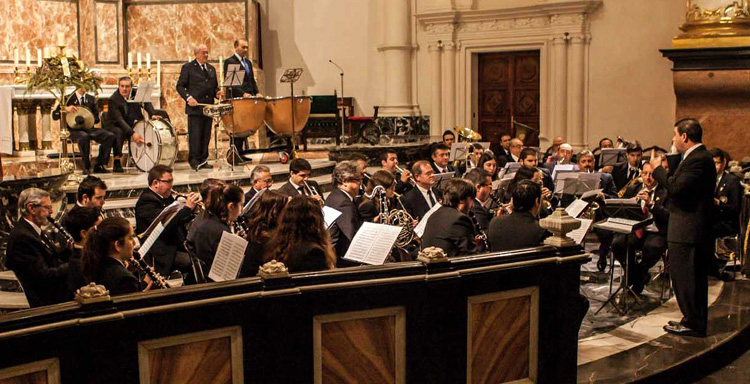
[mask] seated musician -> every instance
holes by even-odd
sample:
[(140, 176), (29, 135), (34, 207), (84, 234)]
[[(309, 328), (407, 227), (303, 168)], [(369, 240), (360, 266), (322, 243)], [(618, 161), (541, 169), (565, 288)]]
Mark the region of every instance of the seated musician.
[(472, 143), (469, 147), (469, 151), (467, 155), (467, 159), (459, 165), (459, 167), (457, 175), (461, 176), (466, 174), (469, 171), (477, 167), (479, 160), (484, 153), (484, 149), (480, 143)]
[[(241, 188), (234, 184), (226, 184), (219, 188), (210, 189), (210, 197), (206, 206), (206, 214), (192, 222), (186, 240), (186, 246), (190, 254), (203, 262), (205, 271), (209, 271), (224, 231), (233, 233), (232, 226), (241, 213), (244, 202), (244, 194)], [(246, 248), (246, 252), (250, 249)]]
[(279, 223), (269, 247), (270, 251), (266, 255), (265, 261), (276, 260), (284, 263), (290, 272), (305, 272), (326, 270), (335, 268), (337, 263), (331, 240), (327, 231), (320, 206), (310, 199), (298, 196), (292, 198), (283, 210), (279, 219)]
[(381, 222), (380, 218), (381, 210), (381, 204), (380, 197), (376, 195), (369, 197), (373, 192), (376, 186), (384, 187), (386, 193), (388, 206), (390, 210), (399, 208), (395, 206), (396, 202), (394, 197), (395, 187), (395, 180), (393, 175), (389, 171), (379, 170), (374, 173), (370, 178), (368, 182), (361, 201), (358, 206), (358, 209), (363, 222)]
[(337, 266), (341, 267), (357, 265), (343, 259), (355, 234), (359, 229), (363, 222), (354, 200), (362, 182), (361, 168), (353, 162), (345, 161), (337, 164), (334, 169), (332, 174), (333, 184), (333, 189), (325, 201), (325, 205), (341, 212), (341, 214), (330, 227), (330, 237), (337, 259)]
[(392, 173), (396, 179), (397, 183), (395, 189), (396, 193), (403, 194), (412, 189), (414, 185), (411, 179), (412, 174), (406, 169), (402, 169), (403, 172), (399, 171), (399, 161), (397, 152), (391, 149), (387, 149), (381, 153), (379, 157), (382, 169)]
[(436, 175), (437, 174), (452, 172), (456, 172), (456, 169), (449, 163), (450, 153), (450, 148), (444, 144), (440, 143), (432, 146), (431, 156), (432, 160), (431, 165)]
[(551, 146), (547, 148), (547, 149), (544, 154), (543, 162), (545, 163), (552, 158), (554, 159), (561, 145), (566, 142), (565, 138), (559, 136), (554, 138)]
[(455, 141), (455, 134), (452, 130), (448, 129), (443, 132), (442, 137), (442, 144), (443, 144), (450, 150), (451, 147)]
[[(743, 189), (740, 179), (727, 171), (727, 166), (729, 159), (728, 154), (719, 148), (714, 148), (709, 151), (715, 163), (717, 175), (714, 197), (715, 211), (715, 217), (712, 230), (713, 236), (717, 239), (734, 236), (740, 234), (740, 213), (742, 205), (742, 200)], [(733, 276), (721, 270), (721, 264), (716, 256), (710, 258), (709, 269), (709, 276), (713, 276), (725, 280), (730, 280)]]
[(140, 282), (136, 276), (127, 269), (127, 261), (132, 258), (137, 239), (132, 227), (126, 219), (119, 217), (111, 217), (105, 219), (98, 225), (90, 229), (83, 246), (81, 257), (82, 270), (86, 280), (106, 287), (110, 296), (132, 293), (151, 289), (151, 283)]
[(369, 160), (365, 155), (359, 152), (354, 152), (348, 156), (348, 160), (353, 162), (357, 164), (362, 172), (363, 181), (360, 185), (360, 189), (357, 194), (357, 197), (354, 202), (358, 205), (361, 201), (367, 184), (370, 179), (371, 175), (367, 171), (368, 164)]
[(434, 246), (440, 248), (450, 257), (474, 254), (478, 252), (478, 246), (476, 240), (477, 235), (474, 224), (468, 215), (472, 209), (476, 194), (476, 189), (472, 183), (463, 179), (451, 179), (444, 194), (443, 205), (429, 217), (422, 239), (422, 249)]
[(217, 188), (222, 188), (227, 184), (222, 180), (214, 178), (206, 178), (199, 187), (199, 193), (202, 201), (205, 207), (210, 203), (210, 199), (212, 195), (212, 191)]
[(544, 218), (553, 213), (553, 206), (550, 200), (553, 197), (550, 190), (543, 186), (542, 173), (538, 168), (527, 166), (521, 166), (516, 173), (514, 177), (511, 181), (503, 198), (504, 205), (513, 205), (511, 203), (513, 191), (520, 182), (524, 180), (530, 180), (539, 184), (542, 188), (542, 206), (539, 211), (538, 217)]
[[(109, 172), (105, 167), (109, 161), (110, 151), (115, 141), (115, 137), (111, 132), (97, 128), (91, 128), (87, 129), (70, 129), (70, 139), (77, 143), (81, 156), (83, 167), (83, 174), (91, 174), (91, 168), (90, 155), (91, 139), (99, 143), (99, 151), (96, 165), (93, 170), (94, 173), (105, 173)], [(88, 95), (84, 88), (78, 88), (73, 94), (66, 96), (67, 100), (65, 109), (67, 113), (76, 113), (80, 107), (84, 107), (90, 110), (94, 117), (94, 124), (98, 124), (100, 121), (98, 108), (94, 96)], [(60, 105), (58, 104), (52, 113), (53, 120), (58, 120), (61, 118)], [(77, 120), (84, 119), (81, 117), (77, 117)]]
[(552, 174), (556, 165), (571, 164), (573, 156), (573, 149), (571, 145), (567, 143), (564, 143), (559, 146), (558, 152), (555, 155), (548, 157), (546, 163), (542, 166), (545, 168)]
[(260, 165), (254, 167), (251, 173), (251, 177), (252, 187), (245, 194), (245, 202), (249, 201), (260, 191), (264, 189), (269, 188), (273, 185), (273, 178), (270, 171), (269, 167)]
[(538, 167), (538, 153), (536, 149), (532, 148), (525, 148), (521, 151), (520, 158), (520, 164), (533, 167), (540, 171), (542, 176), (543, 193), (543, 197), (551, 202), (553, 208), (558, 206), (559, 200), (556, 196), (549, 194), (544, 190), (545, 188), (550, 192), (554, 191), (554, 182), (547, 168)]
[[(189, 259), (180, 259), (176, 266), (175, 261), (178, 252), (185, 253), (184, 241), (186, 234), (185, 225), (194, 219), (194, 210), (200, 200), (200, 194), (192, 192), (186, 195), (185, 205), (176, 214), (164, 229), (159, 237), (149, 250), (147, 255), (142, 255), (147, 262), (153, 266), (157, 273), (166, 276), (176, 267), (182, 270), (188, 270)], [(140, 195), (135, 205), (136, 227), (136, 232), (140, 234), (145, 232), (162, 211), (166, 207), (172, 204), (175, 200), (171, 193), (174, 180), (172, 168), (162, 164), (154, 166), (149, 172), (147, 179), (150, 188)]]
[(292, 197), (300, 194), (313, 198), (322, 202), (322, 190), (314, 180), (310, 180), (310, 176), (312, 169), (311, 165), (307, 160), (300, 158), (296, 158), (290, 162), (289, 171), (290, 169), (290, 176), (289, 181), (282, 186), (278, 191), (288, 196)]
[(61, 224), (72, 237), (75, 243), (69, 261), (69, 267), (67, 281), (67, 287), (71, 294), (75, 294), (76, 290), (88, 284), (83, 274), (81, 263), (81, 252), (83, 248), (83, 244), (88, 233), (89, 229), (97, 225), (101, 222), (102, 218), (98, 209), (90, 207), (74, 206), (61, 221)]
[(497, 152), (494, 153), (497, 159), (498, 163), (498, 168), (501, 168), (505, 166), (505, 164), (509, 162), (511, 158), (510, 145), (512, 138), (510, 134), (506, 133), (501, 135), (500, 142), (500, 146)]
[(597, 148), (593, 152), (595, 159), (595, 169), (604, 172), (611, 173), (613, 169), (613, 166), (603, 166), (605, 167), (600, 166), (602, 149), (615, 148), (612, 140), (605, 137), (600, 140)]
[[(638, 200), (646, 213), (653, 216), (654, 223), (643, 229), (630, 234), (616, 234), (612, 243), (612, 251), (615, 257), (623, 267), (628, 263), (629, 271), (629, 279), (628, 283), (636, 294), (640, 294), (646, 284), (650, 280), (649, 269), (654, 266), (667, 250), (667, 227), (669, 219), (669, 213), (664, 204), (667, 196), (667, 191), (665, 187), (658, 184), (652, 176), (653, 168), (649, 163), (644, 163), (640, 174), (642, 181), (628, 186), (622, 197), (626, 199), (634, 198)], [(642, 258), (636, 262), (635, 254), (637, 250), (642, 250)], [(628, 249), (628, 260), (625, 260), (626, 249)]]
[(519, 162), (520, 160), (520, 153), (524, 147), (524, 142), (517, 138), (512, 138), (510, 144), (510, 152), (511, 154), (510, 161), (515, 162)]
[[(132, 78), (125, 76), (118, 78), (118, 88), (109, 99), (109, 109), (107, 121), (103, 122), (103, 127), (112, 132), (115, 136), (113, 151), (114, 158), (113, 167), (113, 172), (124, 172), (121, 162), (122, 150), (125, 140), (130, 140), (139, 144), (144, 143), (144, 138), (137, 132), (133, 130), (136, 122), (143, 119), (143, 115), (139, 104), (126, 102), (131, 98), (132, 88)], [(147, 102), (142, 105), (151, 119), (159, 119), (163, 117), (156, 114), (151, 102)]]
[(42, 228), (49, 223), (48, 218), (52, 213), (52, 204), (49, 192), (36, 188), (28, 188), (21, 192), (18, 199), (18, 205), (21, 216), (15, 224), (9, 236), (6, 253), (6, 266), (14, 272), (23, 289), (30, 306), (35, 307), (59, 303), (72, 298), (66, 287), (69, 251), (58, 252), (50, 239), (43, 233)]
[(636, 141), (635, 143), (629, 143), (626, 148), (627, 158), (627, 162), (615, 165), (611, 173), (614, 180), (615, 189), (624, 193), (624, 189), (630, 185), (635, 184), (635, 180), (640, 176), (640, 170), (643, 154), (643, 150), (640, 143)]
[(402, 196), (401, 200), (406, 210), (413, 218), (418, 220), (424, 216), (439, 200), (443, 196), (434, 187), (435, 181), (434, 174), (435, 172), (426, 160), (421, 160), (414, 163), (411, 171), (414, 176), (416, 187), (407, 192)]
[(494, 155), (490, 152), (486, 152), (478, 159), (478, 168), (482, 169), (488, 173), (493, 180), (497, 180), (498, 178), (499, 167), (498, 162)]
[(291, 198), (276, 191), (270, 190), (265, 192), (249, 211), (246, 222), (248, 230), (247, 237), (249, 251), (245, 256), (240, 272), (240, 277), (248, 277), (255, 276), (263, 262), (263, 258), (267, 251), (269, 242), (274, 234), (278, 224), (278, 220), (284, 207)]
[(542, 198), (542, 189), (540, 183), (530, 180), (522, 180), (512, 189), (512, 213), (508, 215), (503, 215), (493, 218), (489, 225), (488, 236), (490, 246), (493, 251), (504, 251), (540, 245), (550, 234), (539, 226), (538, 219)]
[[(607, 263), (607, 256), (610, 250), (613, 237), (613, 233), (596, 228), (594, 231), (599, 239), (600, 245), (598, 252), (599, 256), (597, 267), (602, 272), (606, 269)], [(617, 198), (617, 192), (611, 175), (603, 172), (597, 172), (600, 178), (600, 183), (599, 188), (603, 190), (596, 198), (600, 206), (603, 207), (605, 198)], [(583, 150), (577, 154), (577, 164), (580, 172), (590, 173), (594, 173), (594, 157), (592, 152), (588, 150)], [(595, 221), (599, 221), (604, 219), (602, 209), (598, 209), (596, 213)], [(564, 200), (562, 205), (567, 206), (570, 201), (566, 202)]]
[(98, 210), (102, 210), (104, 204), (106, 199), (106, 192), (108, 188), (105, 182), (101, 179), (95, 176), (89, 175), (82, 180), (78, 187), (76, 206), (97, 208)]
[[(254, 77), (254, 73), (251, 61), (247, 59), (249, 44), (247, 40), (241, 39), (234, 40), (234, 47), (235, 53), (224, 61), (223, 72), (225, 75), (228, 73), (229, 65), (235, 65), (239, 64), (239, 71), (244, 72), (243, 80), (241, 85), (229, 87), (228, 98), (234, 98), (255, 96), (262, 97), (260, 93)], [(245, 150), (246, 138), (234, 138), (234, 143), (240, 153)]]
[(484, 231), (488, 229), (489, 223), (493, 216), (493, 213), (485, 206), (489, 206), (490, 194), (492, 190), (492, 183), (491, 176), (485, 170), (478, 168), (474, 168), (463, 177), (475, 186), (476, 191), (475, 200), (472, 209), (472, 211), (477, 222), (478, 229)]

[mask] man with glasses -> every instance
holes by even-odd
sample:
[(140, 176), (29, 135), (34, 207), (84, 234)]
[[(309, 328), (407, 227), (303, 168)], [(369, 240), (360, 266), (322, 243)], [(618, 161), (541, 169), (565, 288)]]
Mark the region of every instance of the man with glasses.
[(333, 184), (333, 189), (325, 201), (325, 205), (341, 212), (341, 215), (334, 221), (329, 230), (331, 240), (331, 244), (337, 256), (337, 267), (345, 267), (357, 265), (357, 264), (343, 259), (356, 233), (359, 229), (363, 222), (356, 205), (354, 201), (363, 179), (361, 168), (354, 161), (345, 161), (337, 164), (334, 169), (332, 174)]
[[(187, 232), (185, 226), (194, 219), (194, 210), (200, 200), (200, 194), (191, 191), (185, 198), (185, 205), (177, 212), (147, 253), (150, 257), (146, 258), (160, 275), (167, 276), (176, 267), (186, 271), (189, 267), (189, 259), (180, 257), (181, 262), (174, 263), (178, 252), (185, 253), (184, 240)], [(149, 171), (148, 176), (149, 189), (141, 194), (135, 206), (136, 224), (136, 234), (143, 234), (162, 211), (176, 200), (171, 194), (174, 181), (172, 169), (165, 165), (156, 165)]]
[[(493, 215), (491, 211), (485, 207), (490, 199), (490, 195), (492, 191), (492, 179), (490, 174), (483, 169), (475, 168), (467, 173), (463, 178), (469, 181), (475, 186), (476, 190), (475, 200), (471, 211), (476, 221), (477, 230), (486, 233)], [(484, 245), (480, 244), (480, 251), (489, 251), (489, 249), (484, 249)]]
[(245, 195), (245, 203), (249, 202), (257, 193), (264, 189), (269, 188), (273, 185), (273, 179), (270, 170), (267, 166), (259, 165), (254, 167), (251, 173), (251, 178), (252, 186)]
[(515, 162), (519, 162), (520, 158), (520, 154), (523, 149), (524, 145), (522, 141), (517, 138), (515, 138), (510, 141), (510, 151), (511, 157), (508, 161)]
[(66, 282), (68, 274), (68, 265), (66, 261), (69, 255), (69, 248), (59, 253), (53, 243), (43, 232), (42, 228), (49, 224), (48, 218), (52, 213), (52, 204), (49, 192), (36, 188), (28, 188), (19, 194), (18, 205), (21, 217), (15, 224), (8, 241), (6, 266), (14, 272), (22, 287), (30, 306), (35, 307), (58, 303), (71, 299), (66, 288)]

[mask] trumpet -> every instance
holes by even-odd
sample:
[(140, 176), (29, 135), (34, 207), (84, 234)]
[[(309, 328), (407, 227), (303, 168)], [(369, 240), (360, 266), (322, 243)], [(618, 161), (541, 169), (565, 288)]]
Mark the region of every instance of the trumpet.
[[(179, 199), (181, 198), (184, 200), (188, 199), (187, 198), (187, 194), (178, 192), (173, 189), (170, 190), (171, 194), (175, 195), (175, 199)], [(206, 208), (203, 202), (204, 201), (200, 201), (196, 204), (204, 210), (206, 209)]]
[[(408, 182), (413, 186), (417, 185), (416, 184), (415, 179), (414, 181), (413, 175), (410, 175), (408, 178)], [(402, 174), (405, 172), (404, 170), (397, 165), (394, 165), (395, 169)]]
[(308, 195), (312, 197), (316, 196), (321, 197), (319, 193), (314, 189), (310, 187), (306, 180), (303, 180), (303, 184), (305, 188), (308, 192)]

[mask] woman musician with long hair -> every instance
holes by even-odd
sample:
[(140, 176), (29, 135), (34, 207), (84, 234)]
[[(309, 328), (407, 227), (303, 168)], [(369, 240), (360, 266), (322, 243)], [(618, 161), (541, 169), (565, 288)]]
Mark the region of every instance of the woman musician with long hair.
[(274, 234), (279, 222), (279, 218), (285, 206), (290, 199), (289, 197), (279, 192), (270, 190), (266, 190), (256, 203), (252, 207), (247, 215), (246, 223), (248, 230), (246, 234), (246, 239), (249, 244), (240, 272), (240, 277), (249, 277), (257, 275), (259, 268), (263, 263), (263, 257)]

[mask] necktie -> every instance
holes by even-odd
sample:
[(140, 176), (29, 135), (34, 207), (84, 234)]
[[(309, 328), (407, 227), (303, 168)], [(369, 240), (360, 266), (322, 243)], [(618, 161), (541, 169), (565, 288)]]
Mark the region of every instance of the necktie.
[(242, 58), (241, 62), (246, 73), (246, 75), (249, 75), (249, 69), (248, 64), (245, 58)]
[(205, 75), (209, 74), (207, 73), (207, 69), (204, 63), (203, 65), (202, 63), (201, 68)]
[(307, 196), (307, 194), (303, 186), (299, 186), (301, 187), (298, 187), (298, 189), (300, 193), (301, 194)]
[(432, 191), (428, 190), (427, 193), (429, 198), (430, 204), (431, 209), (435, 204), (436, 202), (433, 196)]
[(635, 175), (635, 170), (631, 168), (629, 171), (628, 179), (633, 179)]

